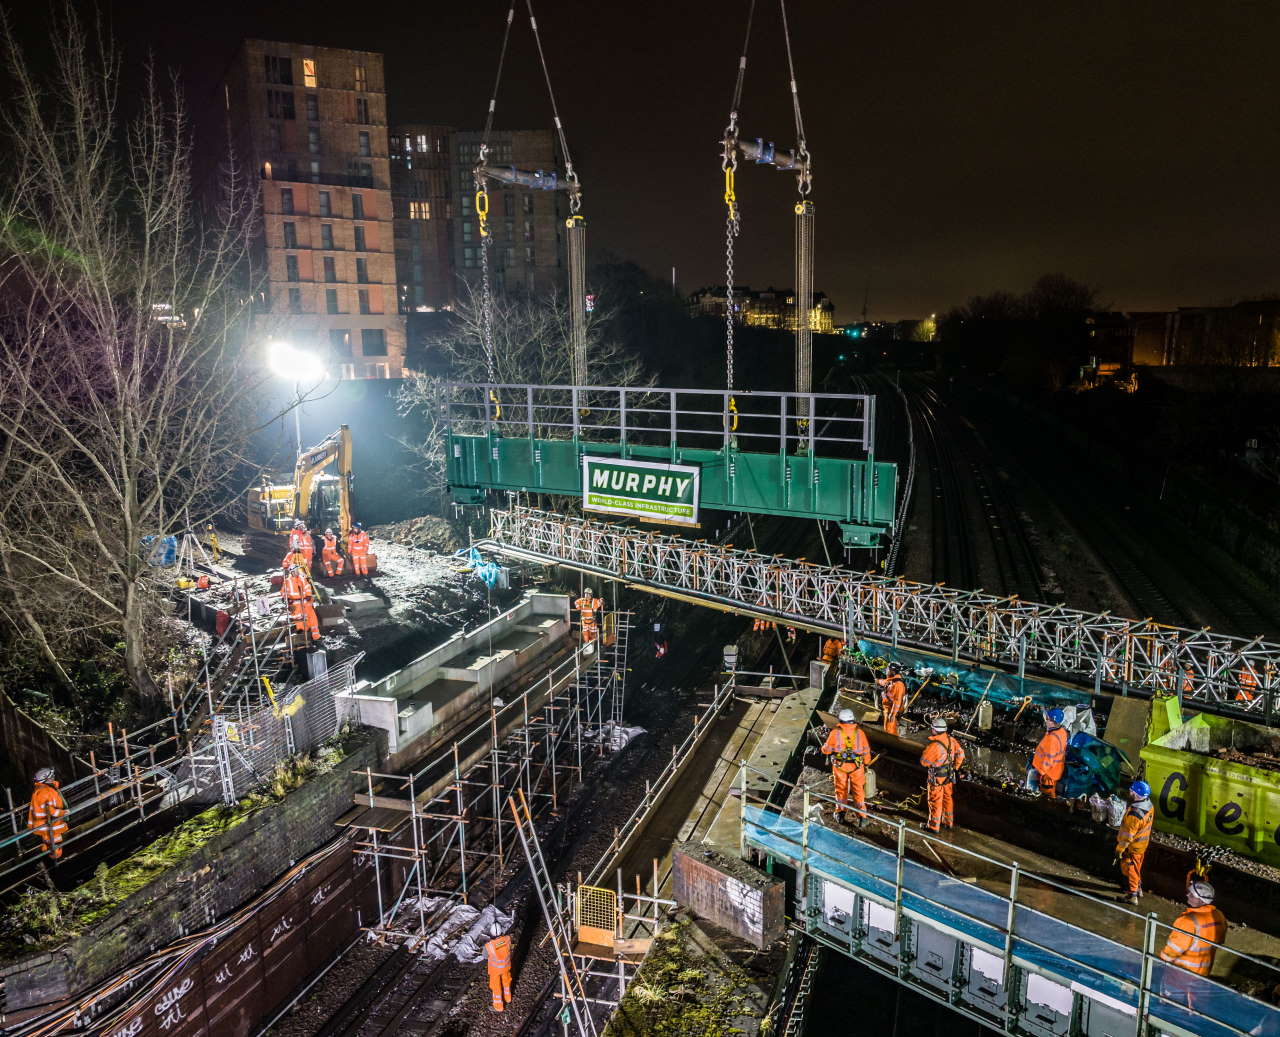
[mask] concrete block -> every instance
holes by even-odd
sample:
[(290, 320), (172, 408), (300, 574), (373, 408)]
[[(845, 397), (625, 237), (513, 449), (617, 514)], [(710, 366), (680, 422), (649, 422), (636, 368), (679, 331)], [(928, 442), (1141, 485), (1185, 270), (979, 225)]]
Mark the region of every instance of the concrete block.
[(768, 947), (785, 933), (785, 883), (780, 879), (771, 877), (735, 857), (730, 857), (704, 844), (687, 842), (676, 845), (673, 855), (673, 896), (679, 905), (761, 949)]
[(356, 617), (374, 614), (386, 610), (386, 606), (382, 599), (376, 595), (365, 592), (355, 592), (347, 594), (335, 595), (331, 598), (333, 602), (342, 606), (348, 615)]

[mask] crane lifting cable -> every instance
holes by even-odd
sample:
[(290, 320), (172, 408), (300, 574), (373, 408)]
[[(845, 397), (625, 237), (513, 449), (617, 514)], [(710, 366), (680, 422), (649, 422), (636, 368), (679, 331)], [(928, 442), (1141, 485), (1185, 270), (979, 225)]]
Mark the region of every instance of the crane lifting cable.
[[(518, 0), (512, 0), (507, 14), (494, 83), (473, 177), (475, 189), (475, 206), (482, 243), (482, 289), (480, 325), (488, 381), (492, 384), (497, 382), (496, 361), (493, 338), (493, 299), (491, 273), (493, 234), (488, 225), (489, 202), (488, 180), (528, 190), (566, 191), (569, 199), (569, 214), (566, 225), (569, 266), (570, 358), (573, 384), (586, 384), (586, 319), (585, 258), (586, 222), (581, 213), (581, 183), (573, 164), (562, 120), (559, 112), (532, 0), (524, 0), (551, 106), (554, 126), (565, 165), (563, 178), (557, 172), (490, 166), (488, 159), (496, 105)], [(491, 403), (496, 408), (500, 405), (491, 389)]]
[[(796, 269), (794, 303), (796, 346), (795, 371), (795, 392), (808, 395), (812, 389), (812, 323), (814, 252), (814, 206), (809, 197), (812, 187), (812, 170), (797, 85), (786, 0), (779, 1), (797, 143), (794, 150), (778, 149), (772, 141), (744, 139), (740, 136), (739, 115), (756, 1), (751, 0), (728, 120), (722, 144), (721, 163), (725, 181), (726, 229), (726, 386), (731, 393), (734, 388), (734, 329), (736, 309), (734, 298), (734, 243), (740, 232), (741, 216), (736, 191), (736, 174), (739, 156), (748, 161), (797, 174), (798, 199), (794, 207), (796, 222)], [(798, 403), (802, 426), (808, 415), (806, 400)]]

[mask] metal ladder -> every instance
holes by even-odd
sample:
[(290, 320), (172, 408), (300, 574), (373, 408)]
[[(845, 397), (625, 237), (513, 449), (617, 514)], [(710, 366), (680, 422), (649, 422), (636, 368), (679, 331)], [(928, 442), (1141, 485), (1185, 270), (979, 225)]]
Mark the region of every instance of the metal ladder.
[(611, 672), (605, 676), (610, 682), (610, 721), (615, 730), (622, 726), (627, 666), (629, 633), (631, 626), (631, 612), (615, 612), (615, 643), (611, 646), (612, 662)]
[(556, 951), (561, 981), (561, 995), (576, 1032), (581, 1037), (597, 1037), (598, 1031), (582, 981), (582, 976), (572, 954), (573, 936), (565, 907), (553, 882), (540, 846), (535, 827), (522, 789), (518, 789), (508, 799), (508, 806), (515, 821), (517, 834), (530, 869), (530, 873), (546, 925)]

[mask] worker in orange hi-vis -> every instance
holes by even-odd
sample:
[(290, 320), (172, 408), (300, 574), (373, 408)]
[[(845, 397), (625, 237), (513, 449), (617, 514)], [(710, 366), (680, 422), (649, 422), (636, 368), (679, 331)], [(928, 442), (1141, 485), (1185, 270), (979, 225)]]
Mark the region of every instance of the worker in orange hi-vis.
[(495, 923), (490, 929), (491, 937), (485, 944), (485, 953), (492, 999), (491, 1011), (496, 1012), (503, 1012), (512, 999), (511, 990), (511, 937), (507, 934), (503, 934)]
[(587, 587), (579, 598), (575, 600), (574, 607), (579, 611), (581, 626), (581, 636), (583, 644), (590, 644), (597, 640), (599, 633), (597, 615), (603, 608), (603, 600), (594, 596), (593, 588)]
[(1040, 793), (1050, 798), (1056, 798), (1056, 787), (1065, 774), (1066, 754), (1069, 735), (1063, 726), (1064, 712), (1055, 706), (1046, 712), (1046, 733), (1037, 745), (1028, 774), (1028, 782), (1035, 776), (1036, 787)]
[(1228, 923), (1221, 911), (1214, 907), (1215, 889), (1208, 881), (1197, 879), (1189, 883), (1186, 896), (1188, 909), (1175, 920), (1166, 944), (1159, 954), (1161, 960), (1203, 976), (1211, 974), (1217, 948), (1225, 939)]
[(293, 565), (288, 569), (281, 587), (281, 593), (289, 607), (291, 618), (297, 631), (310, 633), (312, 641), (319, 641), (321, 637), (317, 615), (314, 608), (312, 590), (305, 572), (299, 565)]
[(865, 803), (866, 767), (870, 759), (871, 750), (866, 734), (856, 722), (852, 709), (845, 708), (840, 711), (837, 726), (833, 727), (821, 748), (823, 754), (832, 758), (832, 770), (834, 793), (837, 806), (835, 819), (843, 821), (851, 801), (858, 828), (862, 826), (866, 818)]
[(954, 788), (958, 771), (965, 761), (965, 753), (960, 741), (949, 733), (947, 721), (937, 716), (931, 723), (931, 734), (920, 759), (920, 764), (927, 769), (926, 788), (928, 818), (924, 827), (937, 833), (941, 828), (954, 828)]
[(883, 726), (886, 733), (897, 735), (899, 718), (906, 704), (907, 688), (905, 680), (901, 674), (901, 666), (896, 663), (890, 663), (887, 668), (885, 677), (876, 679), (881, 691), (881, 706), (883, 714)]
[(1259, 683), (1258, 678), (1251, 664), (1245, 661), (1237, 674), (1237, 692), (1234, 700), (1248, 703), (1253, 702), (1259, 694)]
[(61, 858), (63, 851), (61, 845), (68, 829), (66, 803), (52, 767), (44, 767), (34, 775), (34, 788), (29, 807), (28, 829), (38, 835), (42, 842), (44, 851), (51, 854), (55, 861)]
[(347, 536), (347, 547), (352, 563), (353, 575), (368, 576), (368, 558), (370, 550), (370, 540), (369, 535), (360, 522), (354, 522)]
[(322, 539), (322, 562), (327, 576), (331, 577), (343, 574), (345, 562), (338, 550), (338, 539), (332, 528), (327, 528), (324, 532)]
[(288, 553), (300, 553), (304, 556), (307, 571), (310, 572), (314, 556), (314, 539), (302, 520), (295, 520), (294, 526), (288, 537)]
[(1154, 818), (1154, 812), (1150, 797), (1150, 787), (1145, 781), (1137, 780), (1132, 783), (1129, 790), (1130, 800), (1117, 833), (1116, 858), (1126, 887), (1120, 898), (1124, 902), (1137, 905), (1143, 892), (1141, 873), (1143, 863), (1150, 841)]

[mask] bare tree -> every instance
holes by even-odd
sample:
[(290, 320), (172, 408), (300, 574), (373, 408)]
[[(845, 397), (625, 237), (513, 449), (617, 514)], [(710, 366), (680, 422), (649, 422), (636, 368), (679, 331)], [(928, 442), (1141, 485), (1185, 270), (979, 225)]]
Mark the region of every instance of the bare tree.
[(176, 534), (218, 511), (244, 469), (263, 370), (249, 346), (252, 290), (245, 277), (246, 250), (254, 230), (253, 184), (238, 177), (230, 160), (219, 172), (220, 197), (200, 212), (192, 194), (190, 132), (177, 85), (148, 72), (135, 117), (125, 123), (120, 110), (121, 59), (102, 26), (86, 26), (67, 5), (50, 35), (54, 61), (47, 77), (38, 76), (6, 23), (0, 41), (14, 90), (3, 116), (6, 175), (0, 191), (0, 478), (7, 490), (0, 502), (0, 619), (15, 636), (31, 640), (66, 681), (69, 661), (104, 644), (117, 647), (130, 679), (141, 692), (154, 690), (146, 649), (163, 607), (142, 546), (145, 537)]
[[(421, 438), (405, 444), (419, 456), (430, 487), (443, 488), (445, 422), (442, 416), (449, 382), (490, 383), (484, 343), (484, 312), (480, 294), (470, 282), (464, 282), (465, 296), (448, 331), (433, 343), (445, 372), (441, 374), (416, 373), (407, 378), (398, 395), (400, 412), (423, 418)], [(570, 314), (566, 297), (554, 293), (546, 297), (500, 293), (492, 298), (493, 381), (499, 384), (568, 385), (571, 381)], [(642, 387), (653, 383), (640, 359), (630, 354), (607, 335), (612, 313), (597, 302), (587, 320), (587, 368), (594, 385)], [(534, 412), (535, 422), (547, 418)]]

